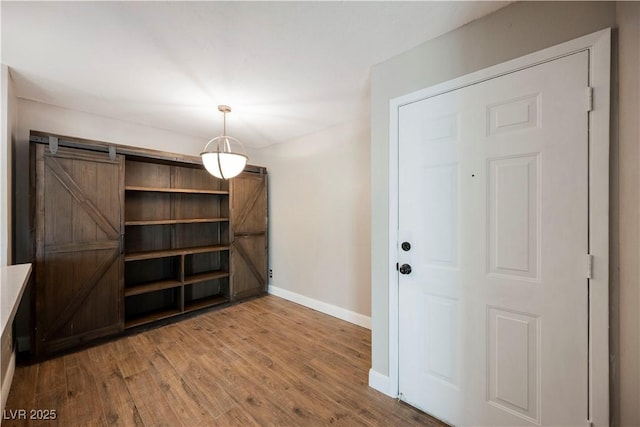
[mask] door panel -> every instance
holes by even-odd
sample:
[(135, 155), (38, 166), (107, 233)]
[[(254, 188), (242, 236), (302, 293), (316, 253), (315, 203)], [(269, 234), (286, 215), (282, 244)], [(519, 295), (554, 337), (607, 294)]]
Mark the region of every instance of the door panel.
[(123, 157), (118, 155), (113, 162), (105, 154), (61, 147), (56, 154), (52, 156), (45, 145), (33, 145), (36, 170), (36, 215), (35, 219), (36, 239), (36, 352), (40, 354), (50, 353), (73, 346), (86, 339), (94, 338), (121, 330), (122, 326), (123, 259), (120, 250), (120, 237), (123, 227)]
[(580, 425), (587, 419), (588, 291), (583, 262), (588, 251), (588, 115), (585, 107), (588, 78), (588, 52), (583, 52), (400, 107), (399, 112), (399, 243), (410, 241), (411, 250), (398, 249), (400, 265), (411, 264), (411, 274), (399, 274), (399, 390), (403, 399), (455, 425)]
[(489, 208), (488, 228), (489, 238), (488, 256), (490, 273), (516, 276), (537, 279), (539, 274), (538, 256), (538, 221), (540, 217), (540, 204), (538, 186), (539, 155), (525, 155), (503, 159), (489, 160), (488, 170), (489, 176), (488, 202)]
[(513, 411), (534, 422), (539, 411), (538, 393), (541, 370), (539, 357), (540, 329), (540, 317), (492, 307), (488, 307), (488, 378), (489, 402), (504, 410)]
[(233, 259), (234, 286), (233, 295), (238, 298), (266, 292), (267, 275), (266, 268), (267, 263), (266, 250), (267, 244), (265, 235), (255, 235), (251, 236), (246, 236), (236, 237), (233, 246), (234, 250)]
[(268, 267), (267, 258), (267, 177), (266, 173), (245, 172), (231, 180), (231, 216), (234, 238), (232, 245), (232, 271), (233, 277), (232, 298), (241, 298), (267, 292), (267, 271)]

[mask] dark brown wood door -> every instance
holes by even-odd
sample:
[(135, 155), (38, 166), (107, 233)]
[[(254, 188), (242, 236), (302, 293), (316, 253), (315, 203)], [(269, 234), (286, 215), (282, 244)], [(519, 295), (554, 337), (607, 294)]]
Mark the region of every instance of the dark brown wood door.
[(37, 354), (47, 354), (77, 345), (81, 342), (120, 331), (123, 327), (123, 257), (120, 244), (123, 231), (124, 159), (119, 155), (111, 161), (106, 153), (97, 153), (79, 149), (61, 148), (53, 156), (46, 145), (32, 144), (34, 179), (35, 272), (36, 282), (35, 304), (36, 336), (35, 350)]
[(232, 275), (232, 299), (239, 299), (250, 296), (265, 293), (267, 288), (267, 175), (264, 169), (260, 167), (259, 172), (245, 172), (231, 180), (231, 221), (233, 232), (231, 271)]

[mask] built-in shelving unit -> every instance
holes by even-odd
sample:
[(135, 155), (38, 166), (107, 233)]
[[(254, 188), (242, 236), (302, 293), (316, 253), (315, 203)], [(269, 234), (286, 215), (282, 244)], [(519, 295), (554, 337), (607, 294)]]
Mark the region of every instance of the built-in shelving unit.
[(229, 252), (230, 248), (229, 203), (228, 183), (210, 176), (203, 168), (178, 162), (156, 161), (146, 158), (127, 158), (125, 166), (125, 329), (187, 312), (230, 302)]
[(30, 134), (30, 159), (33, 206), (31, 219), (34, 254), (34, 288), (32, 292), (33, 334), (30, 347), (37, 357), (49, 356), (87, 344), (95, 340), (122, 334), (125, 330), (190, 312), (223, 306), (266, 293), (268, 277), (267, 242), (267, 170), (263, 167), (247, 165), (241, 174), (227, 181), (218, 179), (206, 172), (199, 157), (146, 149), (41, 132), (32, 130)]

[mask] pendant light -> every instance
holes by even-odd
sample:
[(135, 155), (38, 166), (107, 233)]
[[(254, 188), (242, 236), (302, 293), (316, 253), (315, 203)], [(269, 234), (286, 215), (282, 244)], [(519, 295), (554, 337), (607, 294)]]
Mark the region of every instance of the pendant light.
[[(223, 133), (209, 141), (205, 146), (202, 153), (200, 154), (204, 165), (207, 171), (214, 176), (220, 179), (227, 179), (232, 178), (241, 173), (246, 165), (248, 158), (241, 142), (237, 139), (226, 135), (226, 114), (232, 111), (228, 105), (219, 105), (218, 110), (223, 113)], [(238, 146), (240, 149), (233, 149), (232, 146)]]

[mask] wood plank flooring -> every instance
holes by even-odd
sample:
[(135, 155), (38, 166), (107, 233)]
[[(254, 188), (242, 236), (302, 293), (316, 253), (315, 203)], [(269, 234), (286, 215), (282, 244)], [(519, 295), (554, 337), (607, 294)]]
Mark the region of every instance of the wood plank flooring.
[[(359, 426), (442, 426), (446, 425), (411, 407), (396, 401), (368, 387), (368, 370), (370, 366), (370, 331), (273, 296), (264, 297), (127, 337), (35, 365), (17, 367), (4, 415), (3, 426), (41, 425), (52, 426), (255, 426)], [(20, 409), (25, 409), (27, 417), (47, 413), (31, 413), (30, 410), (55, 410), (56, 420), (7, 420)]]

